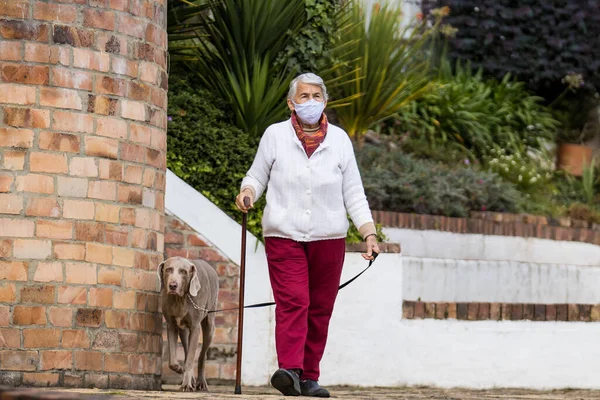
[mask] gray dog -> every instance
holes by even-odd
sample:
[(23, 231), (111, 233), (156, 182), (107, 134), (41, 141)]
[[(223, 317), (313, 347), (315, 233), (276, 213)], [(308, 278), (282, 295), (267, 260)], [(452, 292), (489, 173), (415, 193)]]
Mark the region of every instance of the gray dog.
[[(218, 276), (213, 268), (203, 260), (195, 260), (191, 261), (182, 257), (172, 257), (159, 264), (157, 272), (161, 285), (162, 311), (167, 324), (169, 356), (169, 368), (178, 373), (183, 373), (183, 379), (181, 387), (182, 391), (208, 390), (205, 375), (205, 365), (207, 352), (213, 338), (215, 327), (215, 314), (207, 311), (216, 309), (219, 285)], [(178, 335), (181, 340), (185, 355), (184, 368), (177, 363), (176, 354)], [(198, 361), (198, 378), (194, 379), (194, 361), (199, 340), (200, 330), (202, 330), (202, 346)]]

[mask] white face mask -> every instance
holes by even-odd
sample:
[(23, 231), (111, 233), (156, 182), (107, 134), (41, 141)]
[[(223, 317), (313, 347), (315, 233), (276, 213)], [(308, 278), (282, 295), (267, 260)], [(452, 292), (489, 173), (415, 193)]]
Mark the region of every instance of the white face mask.
[(316, 124), (320, 119), (325, 107), (325, 102), (320, 102), (312, 99), (304, 103), (297, 104), (293, 101), (295, 111), (297, 115), (305, 124), (312, 125)]

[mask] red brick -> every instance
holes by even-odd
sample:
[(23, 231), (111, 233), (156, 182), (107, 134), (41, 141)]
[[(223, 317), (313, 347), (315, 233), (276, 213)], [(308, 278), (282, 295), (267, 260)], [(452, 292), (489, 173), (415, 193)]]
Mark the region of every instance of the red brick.
[(123, 163), (115, 161), (103, 159), (99, 159), (99, 177), (104, 180), (122, 180), (123, 176)]
[[(63, 386), (66, 388), (79, 388), (83, 387), (83, 376), (81, 375), (73, 375), (68, 372), (64, 374), (63, 381)], [(91, 375), (95, 375), (93, 374), (89, 374), (88, 377)]]
[(92, 287), (89, 291), (89, 305), (92, 307), (112, 307), (113, 301), (113, 290), (109, 288), (98, 288)]
[[(42, 370), (71, 370), (73, 361), (72, 358), (72, 352), (65, 350), (48, 350), (46, 351), (40, 351), (40, 358), (41, 359), (40, 368)], [(68, 331), (66, 329), (63, 333), (63, 344), (64, 342), (64, 338)]]
[[(25, 152), (21, 151), (12, 151), (2, 150), (4, 151), (2, 163), (0, 164), (4, 169), (15, 170), (19, 171), (24, 169), (25, 157)], [(3, 185), (6, 176), (5, 174), (0, 174), (0, 191)], [(0, 129), (0, 134), (1, 136), (2, 129)], [(2, 138), (0, 135), (0, 141)]]
[(40, 387), (48, 387), (59, 386), (59, 381), (60, 373), (41, 373), (25, 372), (23, 375), (23, 384), (27, 386)]
[(86, 288), (78, 286), (60, 286), (58, 292), (58, 304), (86, 304), (87, 300), (87, 292)]
[(33, 136), (34, 134), (32, 130), (26, 129), (0, 128), (0, 147), (7, 147), (31, 148), (33, 144)]
[(11, 174), (5, 173), (1, 173), (0, 176), (0, 192), (5, 193), (12, 192), (12, 187), (14, 180), (14, 176)]
[(124, 14), (119, 14), (118, 32), (141, 39), (145, 38), (145, 32), (147, 23), (143, 20), (134, 18), (128, 15)]
[(86, 155), (91, 156), (102, 157), (114, 159), (118, 159), (119, 142), (115, 140), (97, 137), (85, 137), (86, 149)]
[(63, 281), (63, 274), (62, 263), (58, 262), (39, 262), (35, 272), (34, 281), (39, 282), (59, 282)]
[(45, 150), (59, 151), (61, 152), (80, 153), (80, 140), (79, 136), (70, 134), (57, 133), (53, 132), (44, 131), (40, 133), (38, 142), (39, 148)]
[(54, 86), (91, 91), (93, 87), (92, 82), (93, 76), (90, 72), (68, 69), (69, 68), (53, 67), (52, 69), (52, 83)]
[(62, 348), (89, 348), (91, 344), (89, 336), (85, 330), (64, 330), (62, 340)]
[(105, 360), (105, 371), (114, 372), (131, 373), (129, 370), (129, 359), (127, 354), (115, 354), (107, 353)]
[(120, 96), (125, 96), (126, 92), (127, 84), (127, 80), (118, 78), (114, 78), (107, 76), (101, 78), (99, 76), (96, 80), (95, 91), (100, 94), (108, 94)]
[(97, 117), (97, 127), (96, 134), (109, 137), (123, 139), (127, 139), (127, 123), (121, 119), (105, 117)]
[(0, 16), (12, 17), (15, 18), (24, 19), (28, 16), (29, 6), (29, 2), (26, 0), (14, 0), (6, 1), (0, 1)]
[(95, 220), (98, 221), (113, 223), (118, 223), (119, 220), (120, 206), (112, 204), (101, 203), (97, 202), (95, 205)]
[(54, 303), (55, 293), (55, 286), (26, 286), (21, 288), (20, 297), (22, 303), (40, 303), (47, 304)]
[(121, 105), (121, 115), (123, 118), (135, 120), (140, 121), (146, 121), (146, 107), (143, 103), (127, 100), (122, 100)]
[(51, 58), (51, 50), (50, 46), (46, 44), (36, 43), (26, 43), (25, 48), (25, 61), (39, 63), (49, 63)]
[(47, 85), (49, 81), (49, 67), (45, 66), (33, 66), (22, 64), (4, 64), (1, 69), (1, 77), (4, 82), (38, 85)]
[[(105, 243), (110, 244), (117, 246), (123, 246), (127, 247), (129, 243), (129, 229), (127, 226), (115, 225), (107, 225), (105, 233), (106, 237)], [(122, 214), (121, 212), (118, 214)]]
[(148, 101), (150, 94), (150, 87), (142, 83), (135, 82), (133, 81), (129, 81), (127, 89), (127, 97), (128, 97), (134, 100), (142, 101), (143, 102)]
[(137, 61), (131, 61), (121, 57), (117, 57), (113, 56), (112, 59), (112, 64), (111, 71), (116, 74), (122, 75), (126, 75), (130, 77), (134, 78), (138, 77), (139, 65)]
[[(189, 234), (187, 237), (187, 243), (190, 247), (191, 246), (205, 247), (209, 245), (202, 239), (201, 239), (199, 235), (195, 234)], [(166, 243), (166, 239), (165, 237), (165, 241)]]
[(0, 20), (0, 36), (6, 39), (23, 40), (29, 41), (48, 42), (49, 38), (49, 32), (48, 25), (34, 22), (26, 20), (22, 21)]
[(117, 329), (129, 329), (128, 314), (127, 312), (112, 310), (107, 310), (105, 320), (106, 327), (110, 329), (116, 328)]
[(60, 4), (48, 3), (37, 1), (33, 7), (34, 12), (33, 15), (34, 19), (55, 22), (74, 23), (77, 17), (77, 9), (73, 6)]
[(58, 176), (57, 179), (58, 187), (57, 192), (60, 197), (86, 197), (88, 189), (88, 180), (84, 178), (74, 178), (70, 177)]
[(50, 49), (50, 63), (60, 65), (66, 66), (70, 66), (71, 52), (72, 49), (70, 47), (58, 46), (52, 46)]
[(136, 291), (116, 291), (114, 294), (114, 309), (134, 309), (135, 307), (136, 295)]
[[(112, 261), (112, 246), (109, 246), (96, 243), (86, 243), (86, 261), (94, 263), (105, 264), (110, 265)], [(97, 278), (94, 274), (94, 280)]]
[(143, 164), (145, 162), (145, 158), (146, 148), (141, 146), (125, 143), (121, 143), (121, 159), (125, 161), (129, 161)]
[(89, 27), (107, 30), (111, 30), (111, 31), (115, 29), (115, 13), (111, 11), (107, 11), (89, 8), (85, 8), (83, 12), (84, 22), (84, 26)]
[(6, 328), (2, 328), (0, 331), (0, 348), (10, 348), (17, 349), (21, 347), (21, 333), (18, 329)]
[(157, 277), (155, 271), (148, 271), (133, 269), (125, 269), (124, 272), (124, 277), (125, 287), (140, 290), (155, 291), (157, 286)]
[(35, 371), (38, 363), (38, 351), (9, 350), (0, 351), (0, 362), (3, 370), (20, 371)]
[(94, 265), (86, 263), (78, 263), (68, 262), (65, 266), (66, 283), (79, 284), (94, 285), (97, 283), (96, 274), (96, 268)]
[(142, 80), (153, 84), (157, 84), (159, 75), (158, 71), (158, 67), (153, 63), (142, 61), (140, 64), (140, 69), (141, 73), (140, 78)]
[[(113, 53), (111, 54), (127, 55), (128, 51), (127, 38), (124, 36), (116, 35), (111, 32), (98, 32), (97, 37), (96, 45), (96, 49), (102, 52)], [(111, 71), (115, 72), (115, 58), (113, 58), (113, 66)], [(118, 63), (118, 65), (123, 65), (123, 63)]]
[(128, 11), (129, 9), (129, 1), (127, 0), (109, 0), (109, 4), (110, 8), (121, 11)]
[(13, 241), (8, 239), (0, 239), (0, 258), (8, 258), (12, 256), (12, 247)]
[(13, 321), (14, 325), (46, 325), (46, 320), (45, 307), (29, 306), (15, 306), (13, 313)]
[(88, 197), (96, 199), (114, 201), (116, 198), (116, 185), (114, 182), (96, 181), (90, 181), (88, 188)]
[(89, 69), (95, 70), (103, 72), (108, 72), (110, 65), (110, 55), (106, 53), (92, 51), (87, 49), (73, 48), (73, 64), (76, 68)]
[(83, 308), (78, 308), (76, 316), (77, 325), (91, 327), (98, 327), (102, 324), (103, 311), (99, 309)]
[(0, 214), (9, 214), (16, 215), (20, 214), (23, 209), (24, 200), (22, 195), (12, 194), (0, 194)]
[(32, 328), (28, 329), (24, 329), (23, 332), (24, 348), (53, 348), (58, 347), (61, 331), (57, 329), (45, 329)]
[(142, 181), (143, 168), (140, 166), (127, 166), (125, 170), (125, 172), (124, 181), (128, 183), (140, 185)]
[(118, 99), (106, 97), (107, 96), (98, 96), (89, 94), (88, 97), (88, 113), (103, 114), (101, 115), (115, 116), (116, 114), (118, 103)]
[(0, 41), (0, 60), (9, 61), (21, 61), (21, 53), (22, 45), (20, 42), (16, 42)]
[(113, 285), (120, 286), (122, 278), (122, 269), (118, 268), (106, 267), (100, 267), (98, 274), (98, 283), (100, 284)]
[(16, 183), (16, 188), (18, 192), (29, 192), (50, 194), (54, 193), (54, 181), (51, 176), (32, 174), (22, 176), (18, 176)]
[(0, 280), (21, 281), (27, 281), (28, 269), (28, 264), (25, 262), (10, 261), (6, 261), (0, 260)]
[(71, 308), (59, 307), (50, 307), (49, 314), (49, 318), (50, 322), (53, 326), (64, 327), (71, 327), (73, 324), (73, 313)]
[(54, 130), (73, 132), (78, 132), (93, 133), (93, 118), (91, 115), (74, 113), (63, 111), (54, 111), (52, 126)]
[(89, 157), (74, 157), (70, 160), (69, 167), (69, 175), (73, 176), (86, 177), (98, 177), (98, 168), (94, 159)]
[(70, 89), (64, 89), (45, 87), (40, 88), (40, 106), (48, 106), (56, 108), (61, 108), (78, 110), (82, 110), (82, 102), (78, 92)]
[(131, 204), (142, 204), (142, 192), (141, 187), (137, 186), (132, 186), (120, 184), (118, 188), (118, 195), (117, 197), (119, 202)]
[(158, 88), (152, 88), (151, 95), (151, 102), (158, 107), (159, 107), (163, 109), (167, 109), (168, 102), (167, 99), (167, 92), (162, 89)]
[[(592, 322), (596, 322), (600, 321), (600, 305), (598, 304), (592, 306), (590, 314), (590, 318)], [(548, 314), (548, 307), (550, 306), (547, 306), (547, 316)]]
[(0, 103), (12, 104), (25, 105), (32, 105), (36, 103), (36, 87), (18, 85), (16, 84), (0, 84)]
[(55, 239), (72, 239), (73, 226), (72, 222), (68, 221), (48, 220), (38, 220), (36, 224), (36, 236), (39, 237)]
[(99, 242), (103, 242), (104, 238), (104, 224), (83, 222), (76, 222), (75, 227), (75, 240), (88, 242), (92, 241)]
[(103, 370), (103, 353), (95, 351), (75, 351), (75, 368), (79, 370), (94, 371), (99, 371)]
[(153, 187), (156, 181), (156, 170), (152, 168), (147, 168), (144, 170), (143, 181), (143, 186), (148, 187)]
[(32, 152), (30, 155), (30, 171), (33, 172), (56, 173), (62, 174), (68, 172), (67, 159), (66, 155), (62, 154), (57, 154), (42, 152)]
[(0, 301), (6, 303), (12, 303), (16, 302), (16, 285), (13, 283), (3, 283), (5, 284), (0, 284)]
[(60, 243), (55, 242), (54, 246), (53, 255), (56, 259), (80, 260), (84, 260), (85, 256), (85, 246), (82, 244)]
[(53, 41), (57, 44), (64, 44), (72, 46), (75, 48), (86, 47), (88, 48), (92, 46), (94, 42), (94, 35), (93, 31), (72, 26), (60, 25), (53, 25)]
[(136, 219), (135, 213), (135, 209), (131, 208), (122, 208), (120, 218), (121, 224), (130, 225), (135, 225), (135, 217)]
[(4, 121), (6, 125), (16, 127), (39, 128), (48, 128), (50, 125), (50, 114), (49, 110), (42, 110), (30, 108), (22, 108), (4, 107)]

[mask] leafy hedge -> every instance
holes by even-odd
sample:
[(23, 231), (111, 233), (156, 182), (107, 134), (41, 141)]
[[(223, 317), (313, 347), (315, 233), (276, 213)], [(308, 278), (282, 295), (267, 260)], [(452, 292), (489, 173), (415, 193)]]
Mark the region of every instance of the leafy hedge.
[[(234, 219), (241, 221), (241, 214), (235, 207), (235, 198), (239, 191), (241, 181), (252, 162), (258, 144), (257, 140), (231, 124), (231, 118), (224, 103), (210, 92), (190, 83), (186, 74), (179, 70), (171, 73), (169, 80), (168, 128), (167, 143), (167, 167), (210, 200)], [(261, 211), (254, 211), (249, 214), (248, 226), (255, 235), (260, 232)], [(256, 210), (262, 209), (260, 201)]]
[(470, 60), (475, 67), (482, 67), (488, 73), (500, 78), (509, 72), (523, 81), (530, 83), (532, 88), (550, 100), (560, 93), (564, 87), (560, 80), (570, 72), (581, 73), (588, 86), (600, 90), (600, 0), (581, 1), (515, 0), (502, 0), (481, 2), (480, 0), (423, 0), (424, 13), (435, 7), (449, 6), (450, 14), (445, 21), (459, 30), (450, 42), (450, 55), (452, 59)]
[(513, 185), (504, 181), (495, 173), (479, 171), (473, 168), (451, 168), (442, 164), (416, 159), (396, 148), (389, 149), (367, 143), (361, 150), (357, 151), (357, 158), (368, 199), (372, 209), (460, 217), (467, 217), (470, 210), (483, 211), (518, 212), (523, 198)]

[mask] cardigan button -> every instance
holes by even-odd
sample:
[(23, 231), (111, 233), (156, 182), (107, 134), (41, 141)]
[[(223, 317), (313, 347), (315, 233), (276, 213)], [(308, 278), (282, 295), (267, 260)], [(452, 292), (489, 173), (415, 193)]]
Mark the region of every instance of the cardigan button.
[(311, 214), (311, 211), (310, 210), (306, 210), (306, 214), (309, 215)]

